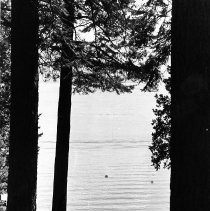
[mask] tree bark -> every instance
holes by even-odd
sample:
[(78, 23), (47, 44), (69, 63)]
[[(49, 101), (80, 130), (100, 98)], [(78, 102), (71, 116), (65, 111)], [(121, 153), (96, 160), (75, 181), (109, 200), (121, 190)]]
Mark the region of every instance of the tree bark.
[(71, 69), (63, 67), (61, 70), (60, 83), (60, 87), (59, 102), (58, 111), (57, 132), (56, 153), (54, 171), (54, 179), (53, 198), (53, 202), (52, 211), (62, 211), (66, 210), (67, 192), (67, 188), (68, 166), (69, 147), (70, 125), (71, 102), (71, 76), (72, 78)]
[(11, 40), (11, 106), (10, 129), (9, 158), (8, 194), (7, 211), (32, 211), (36, 210), (36, 193), (37, 171), (38, 130), (38, 12), (37, 7), (38, 5), (37, 0), (12, 0), (12, 17)]
[(177, 0), (173, 1), (172, 24), (172, 89), (171, 93), (172, 101), (172, 128), (171, 151), (171, 196), (170, 211), (205, 211), (210, 210), (210, 120), (210, 50), (210, 0)]
[(70, 1), (64, 5), (69, 15), (64, 18), (63, 28), (68, 34), (63, 33), (68, 37), (69, 42), (63, 42), (62, 45), (62, 55), (61, 55), (63, 63), (63, 67), (61, 68), (60, 81), (59, 103), (58, 108), (57, 133), (56, 149), (56, 153), (54, 171), (54, 179), (53, 200), (52, 211), (66, 211), (67, 195), (67, 189), (68, 167), (69, 150), (70, 128), (71, 101), (72, 83), (72, 67), (65, 65), (65, 61), (71, 62), (73, 58), (73, 52), (69, 49), (71, 49), (71, 43), (73, 40), (73, 32), (74, 10), (73, 6), (72, 1)]

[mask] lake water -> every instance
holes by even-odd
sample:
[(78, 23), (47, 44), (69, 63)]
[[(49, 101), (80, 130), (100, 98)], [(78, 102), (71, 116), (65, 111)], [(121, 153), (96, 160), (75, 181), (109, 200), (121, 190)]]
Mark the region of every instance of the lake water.
[[(155, 171), (151, 164), (151, 154), (148, 148), (151, 142), (151, 137), (152, 129), (151, 122), (154, 117), (152, 110), (155, 106), (154, 93), (143, 93), (136, 90), (131, 94), (116, 95), (115, 93), (104, 93), (98, 92), (94, 94), (86, 95), (74, 95), (72, 106), (70, 149), (69, 166), (67, 206), (69, 211), (165, 211), (169, 211), (169, 201), (170, 191), (169, 187), (170, 173), (168, 170)], [(39, 113), (42, 113), (40, 120), (41, 131), (45, 134), (39, 139), (40, 152), (39, 150), (37, 209), (39, 211), (51, 211), (53, 182), (54, 155), (55, 151), (57, 111), (58, 89), (58, 83), (40, 83), (40, 102)], [(108, 178), (104, 177), (108, 174)]]

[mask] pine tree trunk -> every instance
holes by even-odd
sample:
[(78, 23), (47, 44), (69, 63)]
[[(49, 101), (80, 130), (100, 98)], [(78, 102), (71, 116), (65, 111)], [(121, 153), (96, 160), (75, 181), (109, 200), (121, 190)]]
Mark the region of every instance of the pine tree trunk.
[[(70, 128), (71, 101), (72, 83), (72, 67), (68, 67), (64, 64), (62, 68), (61, 67), (60, 82), (59, 102), (58, 109), (57, 131), (56, 152), (54, 171), (54, 181), (53, 196), (53, 200), (52, 211), (66, 211), (67, 195), (67, 189), (68, 167), (69, 150)], [(63, 42), (62, 45), (63, 48), (61, 57), (64, 63), (67, 61), (71, 62), (71, 60), (73, 57), (73, 53), (70, 49), (71, 42), (73, 41), (73, 32), (74, 10), (70, 0), (66, 6), (66, 10), (67, 10), (69, 14), (67, 18), (67, 24), (63, 23), (63, 28), (64, 27), (67, 33), (65, 36), (68, 36), (69, 43)]]
[(172, 129), (171, 152), (171, 211), (210, 211), (210, 49), (210, 0), (175, 0), (173, 3), (172, 26)]
[(37, 171), (37, 158), (38, 136), (38, 21), (37, 0), (12, 0), (12, 17), (11, 40), (11, 106), (10, 129), (9, 164), (8, 189), (8, 196), (7, 211), (32, 211), (36, 210), (36, 193)]
[(60, 89), (59, 100), (58, 113), (57, 132), (56, 153), (54, 171), (54, 181), (53, 198), (53, 202), (52, 211), (62, 211), (66, 210), (67, 192), (67, 188), (68, 166), (69, 148), (70, 124), (71, 102), (71, 76), (72, 78), (71, 69), (63, 67), (61, 70), (60, 83)]

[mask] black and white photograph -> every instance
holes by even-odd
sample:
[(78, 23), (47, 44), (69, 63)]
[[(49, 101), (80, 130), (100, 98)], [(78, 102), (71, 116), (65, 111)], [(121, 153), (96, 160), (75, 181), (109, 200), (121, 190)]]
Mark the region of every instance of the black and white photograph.
[(210, 0), (0, 0), (0, 211), (210, 211)]

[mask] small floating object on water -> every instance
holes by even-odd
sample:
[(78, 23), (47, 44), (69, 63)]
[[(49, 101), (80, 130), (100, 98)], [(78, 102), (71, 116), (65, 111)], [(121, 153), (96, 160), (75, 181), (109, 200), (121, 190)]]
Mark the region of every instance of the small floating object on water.
[(155, 182), (152, 180), (151, 183), (152, 184)]
[(105, 175), (105, 178), (108, 178), (108, 175)]

